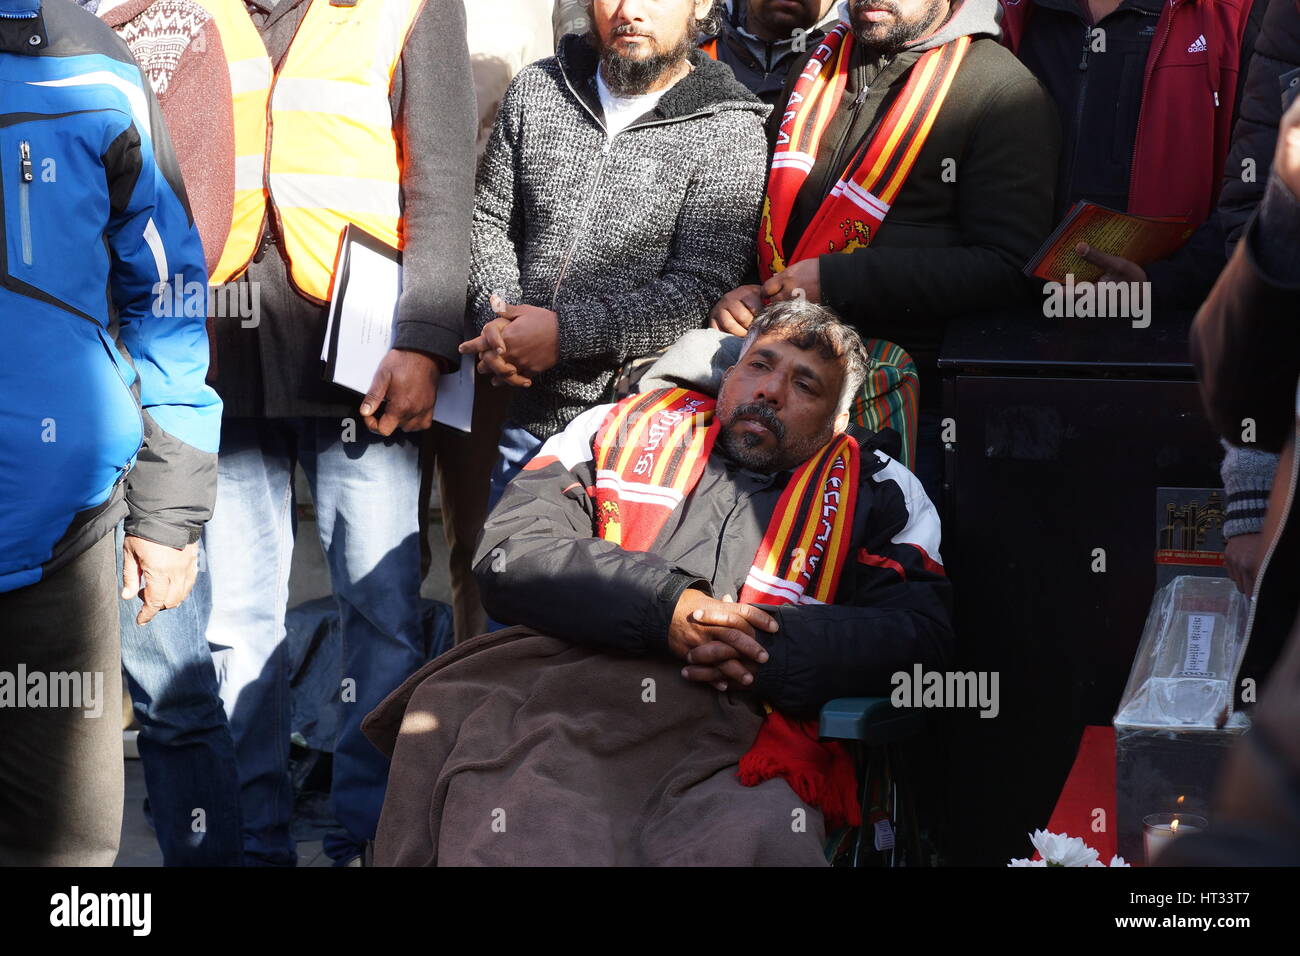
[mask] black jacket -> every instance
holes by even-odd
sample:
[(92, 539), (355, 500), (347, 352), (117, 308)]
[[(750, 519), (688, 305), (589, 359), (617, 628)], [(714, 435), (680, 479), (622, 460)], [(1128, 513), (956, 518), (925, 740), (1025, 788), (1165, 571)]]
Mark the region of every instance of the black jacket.
[(722, 19), (720, 32), (707, 40), (716, 40), (716, 59), (730, 67), (739, 81), (765, 103), (773, 106), (781, 97), (789, 69), (802, 59), (802, 54), (813, 49), (838, 19), (835, 8), (803, 34), (769, 42), (759, 40), (745, 30), (749, 5), (748, 0), (736, 0)]
[[(1293, 0), (1272, 0), (1263, 18), (1238, 104), (1238, 118), (1233, 133), (1233, 142), (1225, 167), (1218, 212), (1230, 255), (1243, 234), (1247, 224), (1262, 199), (1272, 165), (1281, 114), (1281, 87), (1279, 81), (1284, 75), (1300, 68), (1300, 6)], [(1256, 9), (1264, 5), (1264, 0), (1256, 0)]]
[[(1202, 380), (1202, 392), (1209, 418), (1217, 431), (1234, 444), (1241, 443), (1244, 421), (1251, 418), (1256, 424), (1256, 448), (1276, 452), (1300, 433), (1300, 404), (1297, 400), (1297, 385), (1300, 378), (1300, 203), (1274, 176), (1258, 212), (1197, 317), (1191, 336), (1192, 354)], [(1288, 514), (1278, 516), (1277, 530), (1260, 568), (1247, 650), (1238, 672), (1241, 678), (1253, 678), (1256, 688), (1263, 685), (1300, 613), (1300, 590), (1295, 586), (1300, 563), (1300, 512), (1293, 503), (1298, 475), (1292, 451)]]
[[(668, 654), (667, 633), (677, 599), (690, 586), (716, 596), (739, 595), (788, 475), (764, 476), (742, 469), (715, 448), (692, 495), (672, 514), (650, 552), (632, 552), (595, 536), (593, 438), (612, 406), (603, 404), (586, 412), (543, 446), (533, 464), (511, 483), (486, 525), (476, 557), (476, 570), (486, 610), (499, 622), (524, 625), (579, 644), (632, 654)], [(776, 634), (758, 636), (771, 656), (759, 669), (753, 690), (776, 708), (795, 716), (815, 716), (826, 701), (841, 696), (888, 696), (895, 672), (944, 666), (951, 654), (950, 587), (939, 560), (939, 518), (916, 478), (895, 461), (865, 448), (851, 547), (834, 605), (766, 608), (780, 621)]]
[[(820, 257), (822, 298), (867, 336), (889, 339), (906, 349), (916, 361), (921, 379), (921, 408), (939, 408), (937, 354), (948, 319), (961, 315), (1029, 302), (1032, 289), (1020, 270), (1052, 228), (1052, 203), (1060, 138), (1059, 123), (1049, 96), (1024, 66), (998, 42), (997, 0), (966, 0), (937, 35), (918, 42), (888, 62), (868, 61), (858, 47), (841, 107), (828, 126), (814, 168), (796, 200), (784, 241), (789, 252), (844, 168), (854, 147), (875, 128), (906, 84), (910, 69), (924, 49), (964, 34), (974, 38), (913, 169), (869, 248)], [(778, 109), (769, 120), (770, 146), (782, 111)], [(860, 106), (853, 105), (865, 83), (868, 89)], [(799, 71), (792, 69), (783, 103)]]

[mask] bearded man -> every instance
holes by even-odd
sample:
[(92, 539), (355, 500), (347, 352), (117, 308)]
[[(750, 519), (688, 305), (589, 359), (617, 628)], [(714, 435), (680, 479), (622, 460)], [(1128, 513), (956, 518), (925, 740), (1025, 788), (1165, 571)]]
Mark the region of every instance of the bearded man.
[(764, 300), (801, 296), (831, 306), (865, 336), (896, 342), (915, 358), (920, 378), (920, 425), (916, 469), (932, 498), (938, 494), (940, 453), (937, 357), (946, 321), (956, 316), (1028, 302), (1031, 290), (1020, 269), (1053, 227), (1053, 197), (1060, 130), (1050, 96), (1020, 62), (999, 44), (998, 0), (847, 0), (839, 5), (840, 21), (791, 73), (771, 120), (772, 172), (758, 243), (759, 284), (742, 285), (723, 297), (711, 314), (714, 326), (742, 336)]
[(471, 255), (470, 313), (481, 335), (461, 346), (462, 353), (479, 357), (479, 369), (515, 389), (492, 480), (492, 504), (540, 445), (585, 410), (607, 400), (625, 363), (665, 348), (686, 331), (703, 326), (713, 303), (742, 280), (751, 264), (766, 172), (763, 120), (770, 110), (735, 80), (729, 68), (706, 57), (694, 47), (713, 5), (711, 0), (596, 0), (589, 4), (590, 33), (566, 35), (557, 54), (521, 70), (505, 95), (478, 176)]
[(861, 823), (852, 759), (839, 743), (818, 741), (816, 715), (833, 697), (889, 694), (894, 673), (945, 666), (952, 649), (948, 586), (939, 555), (940, 522), (916, 477), (879, 449), (884, 435), (848, 428), (849, 406), (868, 369), (860, 337), (823, 306), (797, 300), (772, 306), (756, 320), (714, 400), (715, 382), (660, 388), (588, 410), (550, 440), (509, 488), (485, 529), (475, 565), (488, 612), (514, 627), (477, 638), (434, 660), (368, 718), (367, 732), (395, 761), (376, 846), (381, 864), (824, 865), (823, 842), (828, 829)]

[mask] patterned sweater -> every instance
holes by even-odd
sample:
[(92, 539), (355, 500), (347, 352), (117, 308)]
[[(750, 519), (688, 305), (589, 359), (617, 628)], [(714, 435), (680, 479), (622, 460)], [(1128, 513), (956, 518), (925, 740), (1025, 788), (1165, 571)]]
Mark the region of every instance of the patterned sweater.
[(469, 293), (470, 315), (480, 330), (493, 316), (488, 299), (494, 290), (507, 300), (557, 311), (561, 362), (514, 393), (510, 419), (542, 439), (554, 435), (585, 409), (606, 400), (623, 362), (663, 349), (688, 330), (702, 326), (714, 302), (742, 282), (753, 262), (755, 237), (766, 180), (767, 150), (762, 122), (771, 110), (735, 81), (730, 69), (694, 51), (692, 72), (666, 92), (654, 110), (609, 139), (595, 83), (597, 56), (585, 37), (569, 35), (557, 55), (522, 69), (507, 91), (479, 170), (473, 228)]
[(101, 12), (99, 0), (76, 0), (82, 7), (95, 14), (123, 38), (144, 72), (158, 98), (179, 163), (189, 204), (202, 240), (206, 264), (210, 273), (220, 259), (232, 222), (234, 190), (234, 145), (233, 106), (228, 65), (217, 29), (209, 12), (193, 0), (128, 0)]

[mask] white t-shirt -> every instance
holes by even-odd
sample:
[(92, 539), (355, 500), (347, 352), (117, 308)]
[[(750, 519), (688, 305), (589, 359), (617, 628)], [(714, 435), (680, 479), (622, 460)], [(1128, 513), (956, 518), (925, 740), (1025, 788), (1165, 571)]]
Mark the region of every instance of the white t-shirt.
[(644, 114), (654, 109), (659, 101), (671, 86), (649, 93), (632, 96), (618, 96), (612, 93), (603, 80), (602, 72), (597, 69), (597, 87), (604, 114), (605, 123), (608, 133), (611, 138), (629, 126)]

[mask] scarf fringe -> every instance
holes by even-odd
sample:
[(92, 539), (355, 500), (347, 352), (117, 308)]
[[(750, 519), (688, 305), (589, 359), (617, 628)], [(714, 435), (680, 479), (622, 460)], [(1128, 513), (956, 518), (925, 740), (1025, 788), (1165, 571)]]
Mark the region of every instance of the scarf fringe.
[(856, 827), (861, 826), (861, 810), (857, 798), (857, 780), (852, 760), (843, 746), (837, 742), (828, 743), (839, 752), (833, 755), (829, 774), (811, 768), (796, 770), (790, 768), (788, 758), (780, 759), (768, 752), (752, 749), (743, 756), (738, 766), (737, 775), (743, 786), (752, 787), (779, 776), (785, 780), (798, 797), (806, 803), (822, 811), (828, 833), (843, 826)]

